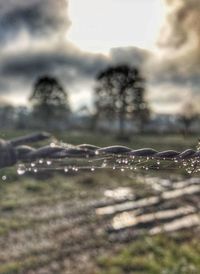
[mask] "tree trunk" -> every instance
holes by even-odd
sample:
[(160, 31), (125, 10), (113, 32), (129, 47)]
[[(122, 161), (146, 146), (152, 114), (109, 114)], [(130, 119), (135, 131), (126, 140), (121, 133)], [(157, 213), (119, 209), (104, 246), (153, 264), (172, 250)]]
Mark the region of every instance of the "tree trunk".
[(119, 118), (119, 136), (123, 137), (124, 135), (124, 112), (121, 112)]
[(126, 107), (125, 95), (125, 91), (123, 88), (120, 93), (120, 99), (122, 103), (121, 109), (119, 115), (119, 137), (120, 135), (123, 139), (125, 136), (125, 123)]

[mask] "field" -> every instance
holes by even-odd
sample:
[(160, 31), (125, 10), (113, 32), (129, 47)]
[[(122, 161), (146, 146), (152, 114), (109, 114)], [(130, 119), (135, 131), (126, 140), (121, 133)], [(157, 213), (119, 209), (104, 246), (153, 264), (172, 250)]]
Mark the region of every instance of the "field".
[[(1, 169), (0, 178), (5, 175), (7, 179), (0, 181), (0, 274), (44, 274), (63, 273), (111, 274), (136, 273), (134, 274), (200, 273), (199, 209), (200, 203), (199, 197), (200, 191), (199, 186), (200, 180), (198, 174), (194, 176), (187, 174), (183, 171), (151, 171), (125, 172), (110, 170), (75, 172), (46, 172), (19, 176), (16, 171), (16, 167)], [(151, 147), (159, 150), (166, 149), (172, 149), (183, 150), (187, 148), (195, 148), (198, 144), (198, 136), (185, 137), (176, 135), (164, 136), (147, 135), (149, 136), (132, 136), (129, 143), (119, 142), (132, 148)], [(120, 144), (114, 137), (107, 135), (99, 135), (88, 133), (89, 132), (56, 133), (58, 139), (72, 144), (89, 143), (101, 146)], [(1, 137), (6, 139), (24, 134), (24, 132), (5, 132)]]

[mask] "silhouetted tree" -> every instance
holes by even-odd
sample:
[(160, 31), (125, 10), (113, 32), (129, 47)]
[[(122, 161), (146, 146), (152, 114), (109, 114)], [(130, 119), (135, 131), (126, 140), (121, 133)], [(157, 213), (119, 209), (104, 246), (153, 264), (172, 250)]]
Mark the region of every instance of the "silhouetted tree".
[(68, 98), (67, 94), (61, 85), (56, 78), (48, 76), (44, 76), (39, 78), (36, 82), (34, 86), (33, 92), (30, 98), (30, 100), (33, 105), (33, 113), (36, 118), (37, 119), (44, 122), (48, 127), (52, 125), (56, 127), (56, 123), (65, 118), (66, 120), (67, 115), (70, 111), (70, 107), (68, 102)]
[(30, 128), (32, 123), (30, 119), (32, 118), (30, 114), (30, 110), (25, 106), (20, 106), (16, 107), (16, 128), (19, 129), (23, 129)]
[(7, 104), (3, 104), (1, 105), (0, 106), (0, 128), (13, 128), (15, 126), (16, 114), (15, 107), (11, 105)]
[(191, 127), (193, 123), (198, 117), (198, 113), (196, 109), (195, 105), (192, 100), (191, 102), (190, 100), (186, 102), (185, 102), (182, 107), (182, 110), (179, 117), (180, 122), (182, 123), (184, 128), (183, 131), (184, 135), (186, 135), (190, 133), (191, 129)]
[(130, 67), (126, 65), (119, 65), (110, 67), (103, 71), (98, 74), (96, 79), (97, 81), (97, 85), (95, 89), (95, 103), (96, 111), (97, 115), (104, 115), (110, 118), (117, 117), (119, 120), (119, 132), (122, 137), (124, 135), (125, 121), (126, 117), (134, 117), (139, 122), (140, 130), (144, 121), (148, 118), (149, 112), (147, 105), (144, 98), (145, 92), (145, 81), (138, 69), (134, 67)]

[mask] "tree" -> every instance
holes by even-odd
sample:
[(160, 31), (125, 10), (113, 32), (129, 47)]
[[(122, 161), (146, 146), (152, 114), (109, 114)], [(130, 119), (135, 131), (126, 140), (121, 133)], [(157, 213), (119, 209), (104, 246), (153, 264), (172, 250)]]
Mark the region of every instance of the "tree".
[(16, 109), (16, 113), (17, 117), (16, 122), (16, 128), (19, 129), (23, 129), (30, 128), (31, 124), (30, 118), (31, 118), (30, 112), (28, 108), (25, 106), (18, 106)]
[(16, 111), (15, 107), (9, 104), (3, 104), (1, 105), (0, 106), (0, 128), (13, 128), (15, 126), (16, 118)]
[(119, 120), (119, 132), (120, 136), (124, 136), (125, 124), (125, 119), (128, 117), (134, 117), (139, 123), (140, 128), (146, 119), (148, 118), (149, 112), (147, 105), (144, 98), (145, 92), (145, 80), (141, 75), (139, 70), (134, 67), (130, 67), (126, 65), (119, 65), (117, 66), (112, 66), (101, 72), (97, 76), (97, 85), (95, 89), (95, 103), (96, 111), (97, 115), (104, 115), (107, 117), (113, 118), (117, 117)]
[(183, 104), (181, 112), (179, 116), (179, 119), (180, 121), (183, 125), (183, 131), (184, 135), (186, 135), (190, 133), (191, 129), (191, 127), (193, 123), (198, 117), (198, 112), (194, 103), (190, 100), (189, 100)]
[(44, 76), (39, 78), (36, 82), (34, 86), (33, 92), (30, 98), (30, 100), (33, 105), (33, 113), (36, 119), (37, 119), (41, 122), (42, 120), (45, 126), (52, 127), (50, 126), (56, 127), (57, 123), (61, 122), (61, 120), (66, 119), (67, 115), (70, 111), (67, 94), (61, 85), (56, 78), (48, 76)]

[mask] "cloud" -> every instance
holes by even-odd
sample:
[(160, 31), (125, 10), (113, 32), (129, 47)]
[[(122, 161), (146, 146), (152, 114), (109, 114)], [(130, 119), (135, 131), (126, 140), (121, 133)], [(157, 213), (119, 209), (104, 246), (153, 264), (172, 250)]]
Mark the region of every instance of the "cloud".
[(142, 49), (129, 46), (131, 47), (116, 48), (112, 48), (110, 51), (110, 56), (111, 60), (115, 63), (127, 63), (133, 66), (137, 66), (141, 67), (144, 66), (150, 57), (152, 57), (152, 55), (149, 51)]
[(107, 58), (100, 55), (93, 55), (83, 52), (66, 40), (66, 35), (71, 23), (67, 13), (69, 3), (65, 0), (8, 0), (6, 1), (0, 0), (0, 56), (1, 60), (0, 67), (0, 93), (16, 92), (16, 88), (22, 92), (26, 90), (30, 90), (30, 87), (38, 76), (44, 74), (54, 74), (63, 78), (64, 83), (69, 85), (74, 81), (79, 82), (85, 78), (92, 77), (98, 70), (103, 68), (107, 63)]
[[(200, 84), (199, 70), (200, 50), (200, 27), (195, 24), (199, 14), (200, 7), (199, 0), (167, 0), (168, 4), (172, 6), (160, 38), (160, 46), (163, 53), (160, 58), (145, 50), (133, 47), (113, 48), (108, 56), (101, 54), (93, 54), (88, 52), (84, 52), (67, 40), (67, 33), (71, 23), (68, 14), (68, 1), (64, 0), (0, 0), (0, 56), (1, 60), (0, 67), (0, 94), (11, 97), (22, 96), (28, 98), (30, 94), (32, 86), (38, 76), (45, 74), (55, 75), (69, 91), (75, 92), (82, 89), (86, 91), (92, 88), (92, 83), (96, 74), (110, 64), (125, 63), (132, 65), (140, 66), (145, 72), (149, 85), (150, 91), (156, 90), (156, 96), (159, 96), (159, 91), (164, 94), (162, 102), (172, 102), (168, 99), (173, 92), (167, 92), (168, 87), (178, 95), (173, 98), (178, 98), (180, 88), (187, 88), (196, 95), (198, 96), (198, 90), (197, 88)], [(160, 102), (153, 96), (155, 101)]]
[(21, 79), (22, 85), (25, 83), (29, 84), (35, 80), (39, 75), (46, 74), (52, 74), (60, 76), (65, 80), (65, 84), (71, 84), (74, 82), (80, 82), (85, 79), (93, 78), (97, 72), (107, 66), (108, 62), (107, 58), (102, 55), (92, 55), (88, 53), (81, 52), (80, 50), (73, 48), (66, 43), (64, 48), (56, 48), (49, 50), (43, 50), (35, 52), (30, 53), (29, 51), (5, 56), (3, 57), (2, 62), (3, 64), (0, 70), (2, 80), (8, 81), (8, 79)]
[(123, 62), (127, 62), (131, 65), (142, 65), (146, 62), (147, 52), (133, 47), (114, 49), (108, 57), (101, 54), (93, 54), (84, 52), (67, 42), (65, 44), (61, 46), (57, 46), (48, 48), (48, 45), (42, 49), (28, 49), (20, 53), (17, 51), (11, 54), (10, 52), (1, 56), (0, 79), (0, 90), (5, 92), (13, 92), (13, 88), (11, 83), (16, 87), (16, 83), (20, 87), (21, 84), (21, 90), (29, 90), (37, 78), (41, 75), (48, 74), (57, 76), (69, 90), (75, 86), (80, 86), (87, 82), (91, 83), (97, 74), (99, 72), (111, 64), (115, 64)]
[(169, 11), (166, 18), (166, 21), (162, 29), (159, 42), (159, 45), (164, 54), (162, 62), (163, 66), (162, 66), (166, 73), (165, 74), (173, 75), (177, 75), (177, 80), (180, 80), (184, 82), (188, 80), (196, 82), (200, 74), (200, 26), (199, 22), (200, 14), (200, 0), (165, 0), (169, 8)]
[(168, 10), (165, 21), (161, 31), (158, 43), (159, 49), (159, 55), (154, 55), (154, 57), (149, 59), (146, 65), (146, 70), (149, 81), (149, 88), (151, 91), (151, 97), (156, 105), (160, 104), (162, 109), (165, 103), (168, 110), (171, 104), (171, 106), (174, 110), (176, 105), (178, 109), (185, 99), (191, 97), (195, 101), (200, 100), (200, 93), (199, 89), (200, 83), (200, 26), (199, 22), (200, 14), (200, 0), (164, 0), (167, 4)]
[(17, 37), (22, 30), (26, 31), (32, 36), (36, 36), (40, 37), (44, 36), (60, 34), (64, 32), (68, 29), (70, 25), (70, 21), (67, 15), (67, 0), (28, 0), (30, 1), (24, 0), (0, 0), (0, 39), (1, 43), (5, 43), (10, 41)]
[(80, 85), (86, 82), (91, 82), (97, 73), (103, 69), (111, 63), (127, 62), (138, 65), (143, 63), (147, 57), (147, 52), (133, 47), (122, 48), (116, 48), (111, 51), (110, 56), (106, 56), (99, 54), (93, 54), (88, 52), (84, 52), (67, 40), (67, 32), (70, 26), (70, 20), (68, 14), (68, 1), (64, 0), (8, 0), (6, 1), (0, 0), (0, 42), (2, 45), (0, 51), (1, 64), (0, 65), (0, 93), (3, 94), (21, 92), (21, 93), (30, 92), (31, 87), (38, 76), (45, 74), (55, 75), (68, 87)]
[(160, 44), (165, 47), (177, 48), (179, 50), (187, 45), (185, 44), (189, 44), (191, 48), (196, 49), (196, 52), (200, 47), (200, 26), (199, 22), (200, 12), (200, 0), (166, 0), (166, 2), (170, 8), (170, 12), (168, 14), (165, 27), (163, 30), (164, 31), (163, 38)]

